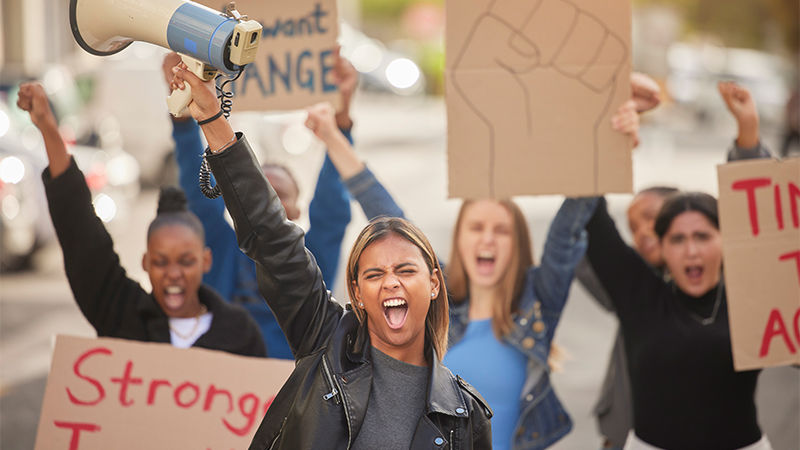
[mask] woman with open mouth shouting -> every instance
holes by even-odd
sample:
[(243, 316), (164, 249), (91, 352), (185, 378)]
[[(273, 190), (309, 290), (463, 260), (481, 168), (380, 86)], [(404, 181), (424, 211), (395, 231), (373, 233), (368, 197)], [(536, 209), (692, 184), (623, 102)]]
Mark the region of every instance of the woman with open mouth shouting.
[(629, 433), (626, 449), (673, 449), (684, 448), (769, 450), (769, 446), (757, 423), (754, 395), (759, 370), (735, 372), (732, 358), (724, 282), (722, 278), (722, 247), (716, 200), (706, 193), (679, 193), (667, 198), (656, 219), (655, 227), (670, 280), (666, 281), (653, 272), (636, 252), (625, 244), (618, 233), (603, 200), (587, 226), (589, 241), (587, 256), (594, 270), (613, 302), (620, 320), (631, 381), (633, 405), (633, 430)]
[[(629, 433), (625, 448), (631, 450), (675, 449), (768, 450), (772, 447), (758, 425), (754, 396), (759, 370), (735, 372), (733, 364), (725, 287), (722, 275), (722, 245), (716, 198), (704, 193), (680, 192), (667, 198), (656, 216), (654, 227), (668, 276), (666, 281), (652, 270), (641, 256), (621, 239), (603, 199), (588, 224), (589, 242), (587, 257), (612, 302), (620, 322), (631, 382), (633, 410), (633, 430)], [(728, 160), (766, 158), (771, 155), (759, 142), (757, 109), (747, 89), (732, 83), (719, 83), (720, 94), (739, 123), (739, 134), (729, 155)]]
[(474, 389), (443, 366), (441, 360), (446, 349), (448, 322), (447, 295), (438, 261), (425, 236), (409, 222), (398, 218), (383, 218), (372, 221), (360, 234), (349, 257), (346, 277), (352, 306), (345, 310), (332, 299), (313, 256), (304, 248), (303, 230), (288, 220), (276, 193), (265, 178), (243, 134), (235, 134), (225, 118), (202, 122), (220, 111), (212, 83), (204, 83), (179, 64), (173, 83), (178, 90), (190, 84), (193, 100), (188, 109), (200, 125), (210, 147), (206, 155), (234, 223), (240, 248), (256, 262), (259, 288), (283, 330), (296, 358), (296, 368), (273, 401), (255, 436), (250, 448), (317, 449), (321, 448), (386, 449), (451, 448), (466, 449), (491, 447), (491, 412)]
[(142, 264), (150, 279), (152, 290), (149, 294), (134, 280), (128, 277), (114, 249), (111, 237), (95, 213), (86, 179), (69, 153), (59, 133), (58, 126), (43, 87), (35, 82), (20, 85), (18, 106), (29, 113), (32, 121), (44, 138), (49, 165), (42, 176), (51, 216), (63, 253), (65, 270), (75, 299), (83, 314), (100, 336), (152, 342), (170, 343), (178, 348), (199, 347), (249, 356), (265, 356), (266, 351), (258, 326), (243, 308), (227, 303), (212, 289), (202, 284), (202, 277), (212, 264), (212, 255), (204, 243), (204, 231), (199, 219), (187, 210), (185, 196), (178, 188), (162, 190), (157, 217), (149, 225), (147, 236), (147, 249), (142, 259)]

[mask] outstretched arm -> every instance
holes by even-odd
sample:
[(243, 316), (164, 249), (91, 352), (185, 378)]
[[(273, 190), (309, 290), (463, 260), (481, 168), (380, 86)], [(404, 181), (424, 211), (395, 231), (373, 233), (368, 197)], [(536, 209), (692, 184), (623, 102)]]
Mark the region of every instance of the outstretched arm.
[[(210, 148), (208, 159), (224, 198), (226, 206), (233, 219), (240, 248), (255, 262), (260, 290), (281, 326), (297, 359), (319, 348), (333, 331), (342, 312), (341, 306), (331, 299), (314, 258), (305, 248), (303, 231), (288, 219), (276, 193), (264, 176), (256, 159), (243, 136), (235, 134), (226, 119), (220, 118), (201, 126)], [(192, 87), (192, 101), (188, 107), (194, 119), (200, 120), (213, 116), (219, 109), (213, 84), (204, 83), (186, 69), (182, 64), (175, 69), (174, 88), (182, 88), (185, 82)]]
[(305, 125), (314, 132), (316, 136), (326, 144), (330, 159), (342, 177), (350, 193), (360, 204), (368, 220), (379, 216), (404, 217), (404, 213), (389, 193), (359, 158), (346, 138), (336, 127), (332, 107), (326, 103), (320, 103), (308, 109), (308, 118)]
[[(41, 85), (34, 83), (27, 83), (20, 86), (18, 106), (29, 113), (34, 124), (42, 133), (50, 166), (42, 174), (51, 217), (63, 254), (65, 271), (76, 301), (82, 312), (100, 336), (118, 336), (125, 318), (136, 316), (136, 300), (145, 292), (136, 282), (128, 278), (114, 250), (111, 237), (94, 211), (90, 191), (83, 175), (68, 152), (59, 134), (56, 120), (50, 108), (45, 92)], [(126, 321), (127, 332), (138, 325), (134, 322)], [(141, 335), (144, 330), (138, 328), (136, 334)]]
[[(245, 264), (252, 265), (251, 261), (239, 251), (234, 230), (224, 218), (225, 205), (222, 198), (208, 199), (201, 192), (198, 185), (198, 177), (204, 149), (200, 128), (192, 117), (170, 118), (172, 125), (172, 135), (175, 146), (174, 153), (178, 169), (178, 181), (187, 198), (188, 209), (200, 219), (205, 231), (205, 245), (211, 250), (214, 260), (210, 271), (203, 276), (203, 282), (213, 288), (225, 299), (231, 301), (236, 295), (255, 296), (259, 295), (254, 282), (245, 288), (239, 285), (240, 267)], [(181, 62), (180, 56), (175, 52), (165, 55), (162, 65), (163, 74), (168, 88), (173, 78), (172, 68)]]
[[(598, 202), (598, 198), (568, 198), (564, 202), (555, 217), (549, 229), (540, 267), (534, 280), (534, 287), (544, 306), (555, 312), (560, 313), (565, 304), (576, 267), (584, 255), (587, 246), (584, 228), (594, 212)], [(630, 136), (634, 141), (638, 141), (639, 119), (635, 100), (629, 100), (620, 107), (612, 118), (612, 126), (616, 131)]]
[(728, 161), (747, 159), (770, 158), (772, 156), (768, 149), (763, 146), (760, 141), (760, 131), (758, 114), (755, 102), (750, 93), (747, 89), (733, 82), (719, 82), (718, 87), (719, 92), (729, 111), (737, 122), (737, 136), (733, 146), (728, 153)]

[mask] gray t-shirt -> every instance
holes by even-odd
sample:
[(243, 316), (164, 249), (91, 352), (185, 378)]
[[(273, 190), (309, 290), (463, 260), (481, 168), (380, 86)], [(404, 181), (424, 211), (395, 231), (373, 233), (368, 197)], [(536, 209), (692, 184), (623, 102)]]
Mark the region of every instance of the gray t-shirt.
[(382, 450), (409, 449), (417, 424), (425, 409), (429, 368), (412, 365), (395, 359), (371, 347), (373, 370), (372, 390), (368, 402), (365, 418), (360, 430), (353, 443), (353, 450), (371, 450), (380, 448)]

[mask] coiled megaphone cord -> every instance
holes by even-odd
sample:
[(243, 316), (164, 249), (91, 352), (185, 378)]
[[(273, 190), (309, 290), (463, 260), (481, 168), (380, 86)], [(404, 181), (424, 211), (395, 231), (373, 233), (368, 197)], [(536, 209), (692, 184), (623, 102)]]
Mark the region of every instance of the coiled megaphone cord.
[[(211, 172), (209, 164), (206, 157), (208, 153), (204, 152), (198, 177), (199, 187), (204, 196), (210, 199), (218, 198), (222, 193), (218, 185), (211, 186)], [(233, 91), (226, 90), (226, 86), (240, 77), (244, 70), (244, 65), (239, 71), (236, 76), (232, 78), (228, 78), (220, 84), (215, 83), (217, 93), (217, 97), (220, 101), (220, 108), (225, 118), (229, 118), (233, 103)], [(224, 76), (218, 73), (215, 82)]]

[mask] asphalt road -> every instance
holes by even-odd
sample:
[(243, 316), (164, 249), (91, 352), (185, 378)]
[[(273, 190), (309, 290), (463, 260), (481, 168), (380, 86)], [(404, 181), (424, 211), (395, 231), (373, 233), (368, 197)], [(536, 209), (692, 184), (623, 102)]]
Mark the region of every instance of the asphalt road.
[[(0, 448), (7, 450), (32, 449), (55, 334), (94, 336), (93, 331), (74, 304), (61, 265), (60, 250), (52, 244), (37, 256), (37, 271), (0, 277)], [(439, 254), (446, 260), (450, 250), (451, 229), (460, 202), (446, 199), (446, 168), (444, 106), (437, 100), (363, 96), (355, 106), (357, 148), (373, 170), (395, 196), (409, 217), (425, 231)], [(581, 450), (599, 448), (600, 441), (591, 412), (604, 374), (617, 320), (603, 311), (576, 284), (573, 288), (555, 339), (568, 355), (561, 371), (553, 376), (555, 388), (575, 422), (574, 431), (552, 448)], [(733, 136), (732, 123), (720, 122), (707, 130), (667, 113), (656, 115), (643, 125), (641, 146), (634, 154), (635, 188), (656, 184), (672, 184), (683, 188), (716, 192), (715, 165), (724, 161), (724, 153)], [(762, 372), (757, 395), (760, 422), (776, 450), (796, 450), (800, 448), (800, 369), (776, 368)], [(148, 285), (140, 266), (146, 226), (155, 213), (156, 193), (149, 190), (143, 192), (134, 205), (130, 220), (112, 229), (123, 264), (134, 278)], [(540, 255), (548, 224), (561, 201), (561, 197), (547, 196), (519, 200), (529, 220), (536, 255)], [(308, 200), (321, 158), (320, 150), (316, 150), (290, 160), (287, 155), (273, 155), (273, 159), (284, 160), (294, 169), (300, 181), (303, 200)], [(630, 196), (613, 194), (609, 198), (610, 210), (624, 229), (623, 214)], [(345, 250), (366, 222), (358, 207), (353, 205), (354, 218), (348, 230)], [(347, 298), (340, 281), (333, 292), (340, 299)], [(778, 137), (770, 135), (764, 139), (773, 144)]]

